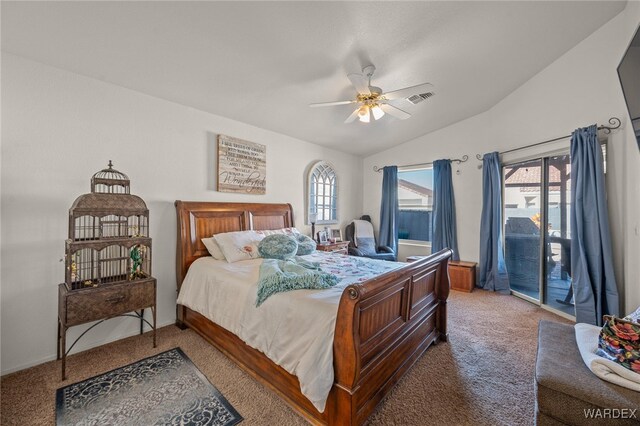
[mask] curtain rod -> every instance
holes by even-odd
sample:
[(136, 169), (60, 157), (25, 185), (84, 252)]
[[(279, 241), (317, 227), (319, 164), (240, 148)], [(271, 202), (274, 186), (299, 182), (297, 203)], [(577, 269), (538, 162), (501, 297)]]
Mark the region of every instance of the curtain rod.
[[(407, 165), (398, 166), (399, 168), (402, 167), (412, 167), (425, 166), (429, 166), (433, 165), (433, 162), (429, 162), (427, 163), (422, 163)], [(468, 161), (469, 157), (468, 155), (464, 155), (459, 159), (453, 159), (448, 161), (459, 163), (457, 164), (459, 164), (463, 163), (467, 161)], [(374, 172), (380, 172), (387, 166), (379, 167), (374, 165), (373, 168)]]
[[(572, 137), (571, 133), (570, 135), (559, 137), (541, 142), (536, 143), (516, 148), (510, 149), (505, 151), (499, 152), (499, 156), (500, 155), (532, 147), (549, 143)], [(616, 117), (613, 117), (609, 119), (610, 126), (605, 126), (603, 125), (598, 127), (597, 130), (604, 130), (605, 133), (608, 134), (613, 130), (618, 129), (621, 125), (620, 119)], [(483, 155), (477, 154), (476, 155), (477, 160), (482, 161), (483, 159)]]

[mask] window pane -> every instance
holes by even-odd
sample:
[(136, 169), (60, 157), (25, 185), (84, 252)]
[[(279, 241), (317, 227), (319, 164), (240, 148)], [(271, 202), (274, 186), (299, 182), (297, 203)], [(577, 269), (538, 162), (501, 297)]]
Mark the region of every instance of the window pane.
[(337, 179), (334, 171), (327, 163), (318, 163), (312, 171), (309, 178), (309, 203), (309, 213), (316, 213), (318, 222), (337, 221), (336, 200), (336, 192)]
[(544, 304), (574, 316), (573, 295), (571, 287), (571, 238), (570, 219), (571, 183), (571, 167), (569, 154), (560, 156), (548, 157), (548, 187), (547, 196), (548, 200), (547, 215), (548, 224), (547, 228), (546, 263), (546, 272)]
[(407, 206), (413, 207), (417, 206), (424, 209), (431, 209), (433, 200), (433, 176), (432, 169), (422, 169), (424, 170), (398, 171), (398, 198), (400, 207)]
[(540, 258), (540, 245), (541, 235), (540, 224), (541, 206), (542, 160), (534, 160), (503, 167), (504, 197), (504, 220), (505, 258), (510, 284), (512, 289), (538, 300), (540, 296), (539, 284)]
[(431, 241), (432, 237), (431, 223), (433, 196), (433, 173), (431, 168), (422, 170), (398, 171), (398, 199), (400, 210), (398, 239), (405, 239), (423, 241)]

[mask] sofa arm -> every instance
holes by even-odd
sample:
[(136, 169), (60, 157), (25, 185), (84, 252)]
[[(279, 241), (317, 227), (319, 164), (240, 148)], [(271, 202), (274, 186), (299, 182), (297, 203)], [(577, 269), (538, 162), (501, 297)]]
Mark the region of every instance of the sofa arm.
[(357, 248), (353, 247), (348, 247), (348, 251), (349, 255), (363, 257), (364, 255), (364, 253)]
[(379, 246), (378, 249), (379, 254), (380, 252), (385, 253), (389, 253), (393, 254), (395, 252), (390, 247), (386, 246)]

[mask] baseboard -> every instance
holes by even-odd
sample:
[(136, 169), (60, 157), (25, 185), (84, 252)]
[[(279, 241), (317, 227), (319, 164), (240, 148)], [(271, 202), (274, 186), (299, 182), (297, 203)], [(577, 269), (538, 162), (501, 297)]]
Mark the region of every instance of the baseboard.
[[(101, 346), (115, 341), (134, 336), (139, 335), (139, 330), (135, 330), (109, 339), (105, 339), (97, 341), (90, 341), (83, 345), (80, 341), (70, 355), (71, 355)], [(1, 371), (0, 375), (3, 376), (10, 374), (48, 362), (56, 360), (56, 355), (54, 352), (53, 354), (37, 360), (33, 361), (8, 369)], [(175, 318), (156, 325), (159, 328), (171, 325), (175, 325)], [(145, 327), (145, 333), (151, 331)]]
[(552, 313), (571, 321), (575, 323), (576, 321), (576, 317), (556, 309), (550, 307), (546, 305), (542, 304), (540, 307), (545, 310)]

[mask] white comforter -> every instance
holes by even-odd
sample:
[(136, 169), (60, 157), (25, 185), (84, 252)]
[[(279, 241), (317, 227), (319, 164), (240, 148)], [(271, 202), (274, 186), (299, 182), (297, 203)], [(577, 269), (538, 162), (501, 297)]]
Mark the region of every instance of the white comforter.
[(263, 352), (273, 361), (290, 373), (298, 376), (302, 392), (320, 412), (324, 411), (327, 397), (334, 380), (333, 361), (333, 343), (335, 324), (340, 297), (345, 287), (352, 283), (362, 281), (404, 265), (396, 262), (386, 262), (320, 252), (303, 257), (310, 261), (320, 262), (323, 270), (337, 275), (341, 280), (335, 287), (325, 290), (299, 290), (276, 294), (270, 297), (259, 307), (255, 306), (259, 269), (262, 259), (247, 260), (234, 263), (216, 260), (211, 257), (200, 258), (192, 264), (182, 285), (178, 299), (178, 303), (198, 312), (236, 335), (250, 346)]

